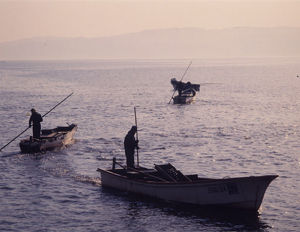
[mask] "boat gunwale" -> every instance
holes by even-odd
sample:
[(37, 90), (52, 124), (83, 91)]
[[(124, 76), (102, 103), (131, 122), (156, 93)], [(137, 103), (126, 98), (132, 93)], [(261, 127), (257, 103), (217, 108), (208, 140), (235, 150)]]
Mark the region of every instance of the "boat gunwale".
[[(35, 142), (40, 143), (44, 140), (47, 140), (54, 139), (62, 135), (64, 135), (70, 133), (75, 130), (77, 130), (77, 124), (72, 124), (70, 125), (70, 130), (61, 131), (53, 132), (52, 135), (50, 133), (49, 135), (43, 135), (45, 136), (41, 135), (42, 136), (38, 139), (34, 139), (36, 140), (32, 142)], [(27, 139), (23, 139), (19, 142), (22, 143), (30, 142), (30, 138), (25, 138)], [(57, 128), (58, 128), (57, 126), (56, 128), (50, 129), (45, 129), (48, 130), (53, 130)], [(71, 127), (73, 125), (75, 126)], [(51, 135), (52, 136), (48, 136), (50, 135)]]
[[(215, 178), (205, 178), (197, 180), (187, 181), (170, 182), (170, 181), (163, 182), (157, 181), (153, 181), (145, 180), (130, 178), (127, 176), (116, 173), (111, 170), (106, 170), (98, 168), (99, 173), (103, 172), (107, 173), (113, 176), (117, 177), (133, 182), (145, 184), (150, 185), (174, 186), (184, 185), (187, 186), (193, 186), (196, 184), (201, 184), (206, 185), (223, 183), (240, 180), (263, 179), (268, 180), (268, 184), (272, 181), (278, 177), (278, 175), (271, 175), (251, 176), (241, 177), (223, 178), (219, 179)], [(118, 170), (123, 170), (121, 169), (115, 169)]]

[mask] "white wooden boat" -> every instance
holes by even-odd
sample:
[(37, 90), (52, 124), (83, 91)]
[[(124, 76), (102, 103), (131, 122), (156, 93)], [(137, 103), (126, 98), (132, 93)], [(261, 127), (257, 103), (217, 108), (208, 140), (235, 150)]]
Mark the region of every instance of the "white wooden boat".
[(184, 175), (170, 164), (165, 165), (155, 165), (155, 169), (138, 168), (132, 169), (116, 169), (114, 164), (111, 170), (97, 169), (101, 174), (102, 187), (110, 187), (116, 189), (146, 196), (179, 203), (190, 204), (198, 206), (217, 206), (235, 208), (256, 211), (260, 208), (266, 190), (271, 181), (278, 177), (277, 175), (251, 176), (247, 177), (225, 178), (220, 179), (200, 178), (196, 175)]
[(54, 150), (54, 149), (63, 147), (64, 146), (72, 143), (74, 134), (75, 133), (77, 129), (77, 125), (75, 124), (71, 124), (71, 125), (64, 127), (57, 127), (53, 129), (46, 129), (41, 131), (42, 133), (40, 139), (36, 139), (31, 137), (27, 139), (22, 140), (19, 144), (22, 153), (33, 153), (50, 150)]
[(178, 96), (173, 97), (173, 103), (176, 104), (188, 104), (192, 103), (195, 99), (196, 91), (193, 89), (189, 89), (182, 91), (182, 94), (180, 95), (176, 95)]

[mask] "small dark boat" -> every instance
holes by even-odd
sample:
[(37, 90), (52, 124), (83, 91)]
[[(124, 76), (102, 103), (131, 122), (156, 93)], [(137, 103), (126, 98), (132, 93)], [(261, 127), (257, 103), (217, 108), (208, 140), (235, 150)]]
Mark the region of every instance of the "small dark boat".
[[(192, 88), (193, 89), (196, 91), (200, 91), (200, 84), (193, 84), (189, 82), (186, 83), (182, 82), (181, 81), (182, 85), (182, 88), (183, 90)], [(178, 89), (177, 86), (180, 81), (177, 81), (176, 78), (172, 78), (171, 81), (172, 87), (173, 85), (174, 90), (177, 90)]]
[(250, 176), (246, 177), (224, 178), (219, 179), (203, 178), (199, 178), (197, 174), (191, 175), (184, 175), (171, 164), (159, 165), (155, 165), (155, 169), (139, 168), (126, 168), (119, 164), (122, 168), (115, 168), (116, 161), (114, 160), (112, 169), (108, 170), (97, 169), (101, 174), (102, 187), (108, 187), (132, 193), (155, 198), (167, 201), (200, 206), (209, 206), (241, 209), (253, 211), (257, 212), (261, 205), (266, 190), (269, 185), (279, 175)]
[(176, 104), (188, 104), (192, 103), (195, 99), (196, 91), (193, 89), (187, 89), (182, 91), (181, 95), (176, 95), (178, 96), (173, 97), (173, 103)]
[(33, 153), (50, 150), (53, 150), (57, 148), (60, 148), (66, 145), (71, 144), (73, 140), (73, 136), (77, 129), (77, 125), (75, 124), (71, 124), (71, 125), (64, 127), (57, 127), (53, 129), (45, 129), (41, 131), (42, 133), (40, 139), (31, 138), (22, 140), (19, 144), (22, 153)]

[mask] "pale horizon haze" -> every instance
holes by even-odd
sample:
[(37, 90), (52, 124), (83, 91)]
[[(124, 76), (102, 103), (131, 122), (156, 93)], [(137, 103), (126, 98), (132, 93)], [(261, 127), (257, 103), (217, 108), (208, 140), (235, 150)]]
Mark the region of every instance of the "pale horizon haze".
[(193, 27), (207, 29), (218, 29), (234, 27), (300, 27), (300, 1), (272, 0), (253, 1), (243, 0), (238, 1), (228, 0), (211, 1), (203, 0), (141, 0), (137, 1), (129, 0), (97, 0), (75, 1), (69, 0), (61, 1), (37, 0), (33, 1), (25, 0), (18, 0), (12, 1), (4, 0), (0, 0), (0, 42), (12, 41), (26, 38), (52, 36), (53, 37), (103, 37), (155, 29)]

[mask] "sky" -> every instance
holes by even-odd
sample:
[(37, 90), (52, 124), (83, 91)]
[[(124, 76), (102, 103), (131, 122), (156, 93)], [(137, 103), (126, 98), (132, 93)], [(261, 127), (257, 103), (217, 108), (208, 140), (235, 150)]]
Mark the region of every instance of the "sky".
[(76, 0), (0, 0), (0, 42), (10, 41), (27, 38), (48, 36), (59, 37), (99, 37), (116, 35), (154, 29), (194, 27), (206, 29), (218, 29), (234, 27), (280, 27), (284, 26), (293, 27), (300, 27), (300, 0), (216, 0)]

